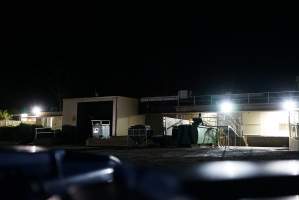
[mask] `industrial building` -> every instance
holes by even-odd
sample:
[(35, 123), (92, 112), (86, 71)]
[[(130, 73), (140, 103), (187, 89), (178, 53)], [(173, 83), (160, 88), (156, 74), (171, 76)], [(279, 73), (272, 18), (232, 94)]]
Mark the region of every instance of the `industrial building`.
[(130, 125), (130, 121), (132, 117), (138, 115), (138, 99), (131, 98), (118, 96), (111, 96), (107, 97), (101, 97), (79, 98), (63, 99), (63, 125), (77, 126), (78, 130), (83, 133), (88, 135), (92, 129), (91, 124), (91, 120), (105, 120), (110, 122), (110, 136), (125, 136)]
[[(293, 105), (299, 100), (299, 92), (295, 91), (231, 94), (195, 96), (188, 91), (180, 91), (177, 95), (173, 96), (149, 97), (138, 99), (116, 96), (110, 97), (76, 98), (72, 99), (64, 99), (63, 114), (63, 125), (68, 125), (77, 126), (80, 131), (87, 132), (91, 131), (90, 120), (111, 120), (110, 136), (126, 136), (128, 132), (128, 128), (133, 125), (140, 124), (150, 125), (153, 129), (155, 134), (160, 134), (171, 135), (171, 128), (175, 125), (192, 123), (192, 119), (201, 113), (204, 123), (209, 126), (213, 127), (230, 126), (234, 132), (245, 140), (248, 145), (259, 146), (291, 146), (296, 149), (297, 143), (299, 116), (297, 105)], [(221, 104), (228, 101), (230, 108), (225, 108), (221, 111)]]
[(41, 112), (37, 115), (33, 114), (22, 113), (24, 114), (16, 114), (12, 117), (14, 117), (14, 120), (4, 120), (0, 121), (0, 127), (5, 126), (17, 126), (21, 124), (21, 123), (25, 124), (41, 126), (41, 127), (48, 128), (55, 130), (61, 130), (62, 128), (62, 113), (60, 112)]
[[(174, 112), (182, 116), (189, 113), (199, 112), (203, 114), (203, 120), (211, 120), (209, 116), (213, 115), (215, 119), (213, 125), (217, 124), (217, 126), (228, 125), (234, 127), (237, 134), (243, 137), (249, 145), (258, 146), (286, 146), (290, 144), (290, 146), (297, 145), (298, 123), (298, 105), (296, 105), (299, 99), (299, 91), (293, 91), (274, 92), (256, 93), (229, 94), (215, 95), (193, 96), (187, 91), (176, 96), (158, 97), (146, 97), (141, 99), (141, 103), (145, 106), (142, 107), (145, 112), (163, 112), (163, 109)], [(225, 112), (225, 110), (221, 110), (221, 105), (224, 102), (230, 102), (232, 107), (230, 112)], [(205, 113), (211, 115), (205, 117)]]

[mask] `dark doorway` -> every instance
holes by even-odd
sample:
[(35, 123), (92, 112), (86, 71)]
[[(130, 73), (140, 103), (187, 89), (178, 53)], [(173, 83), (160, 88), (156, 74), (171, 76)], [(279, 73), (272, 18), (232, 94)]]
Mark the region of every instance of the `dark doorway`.
[(91, 126), (91, 120), (110, 120), (111, 125), (110, 128), (110, 136), (112, 136), (112, 131), (113, 123), (112, 118), (113, 120), (113, 101), (104, 101), (102, 102), (86, 102), (78, 103), (77, 114), (77, 124), (79, 141), (85, 141), (91, 134), (92, 127)]

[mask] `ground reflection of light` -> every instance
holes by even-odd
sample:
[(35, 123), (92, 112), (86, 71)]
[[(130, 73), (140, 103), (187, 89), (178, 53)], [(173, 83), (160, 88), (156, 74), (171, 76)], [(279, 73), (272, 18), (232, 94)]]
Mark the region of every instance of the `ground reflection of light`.
[(109, 158), (117, 163), (121, 163), (121, 162), (118, 158), (113, 156), (109, 156)]
[(32, 146), (31, 148), (31, 152), (34, 153), (38, 150), (37, 149), (36, 146)]
[(225, 161), (221, 162), (215, 162), (207, 164), (205, 164), (201, 167), (198, 169), (200, 170), (203, 177), (210, 179), (211, 179), (215, 178), (220, 179), (243, 178), (248, 176), (252, 176), (254, 175), (256, 170), (256, 166), (253, 164), (249, 162), (233, 161)]
[(48, 200), (61, 200), (61, 199), (58, 195), (54, 195), (52, 196), (47, 199)]
[[(275, 200), (299, 200), (299, 195), (294, 195), (290, 196), (282, 196), (278, 197), (264, 198), (257, 198), (261, 200), (266, 200), (270, 199)], [(240, 200), (250, 200), (248, 199), (244, 199), (246, 198), (242, 199)]]
[(33, 145), (34, 146), (14, 146), (13, 149), (17, 151), (24, 152), (34, 153), (39, 152), (41, 152), (47, 150), (42, 147), (37, 146)]
[(259, 176), (299, 176), (299, 161), (295, 160), (284, 160), (286, 161), (281, 161), (259, 162), (235, 161), (225, 161), (213, 162), (204, 164), (197, 168), (198, 172), (202, 178), (211, 179), (235, 179), (242, 178), (251, 177), (251, 178)]
[(299, 161), (295, 160), (291, 160), (289, 161), (275, 161), (265, 165), (265, 170), (270, 171), (268, 172), (276, 174), (291, 175), (299, 175)]

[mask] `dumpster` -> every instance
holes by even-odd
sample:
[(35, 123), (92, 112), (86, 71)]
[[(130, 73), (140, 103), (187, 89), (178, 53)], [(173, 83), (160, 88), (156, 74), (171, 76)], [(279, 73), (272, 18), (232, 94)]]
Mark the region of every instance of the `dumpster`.
[(178, 126), (173, 128), (172, 132), (172, 136), (173, 140), (177, 146), (186, 147), (188, 147), (192, 145), (192, 144), (196, 144), (197, 140), (197, 133), (193, 126), (191, 125), (180, 125)]

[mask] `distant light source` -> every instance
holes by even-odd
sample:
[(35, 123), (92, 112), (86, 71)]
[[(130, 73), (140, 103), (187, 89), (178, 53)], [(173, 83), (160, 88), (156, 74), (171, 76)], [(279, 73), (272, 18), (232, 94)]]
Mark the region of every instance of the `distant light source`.
[(40, 116), (42, 111), (41, 107), (37, 106), (35, 106), (33, 107), (31, 112), (36, 116)]
[(28, 117), (28, 114), (26, 113), (22, 113), (21, 116), (21, 118), (25, 118)]
[(286, 100), (282, 103), (282, 107), (284, 110), (291, 111), (295, 110), (297, 106), (297, 103), (293, 100)]
[(234, 104), (230, 101), (224, 101), (220, 103), (220, 112), (225, 113), (229, 113), (233, 111), (234, 109)]

